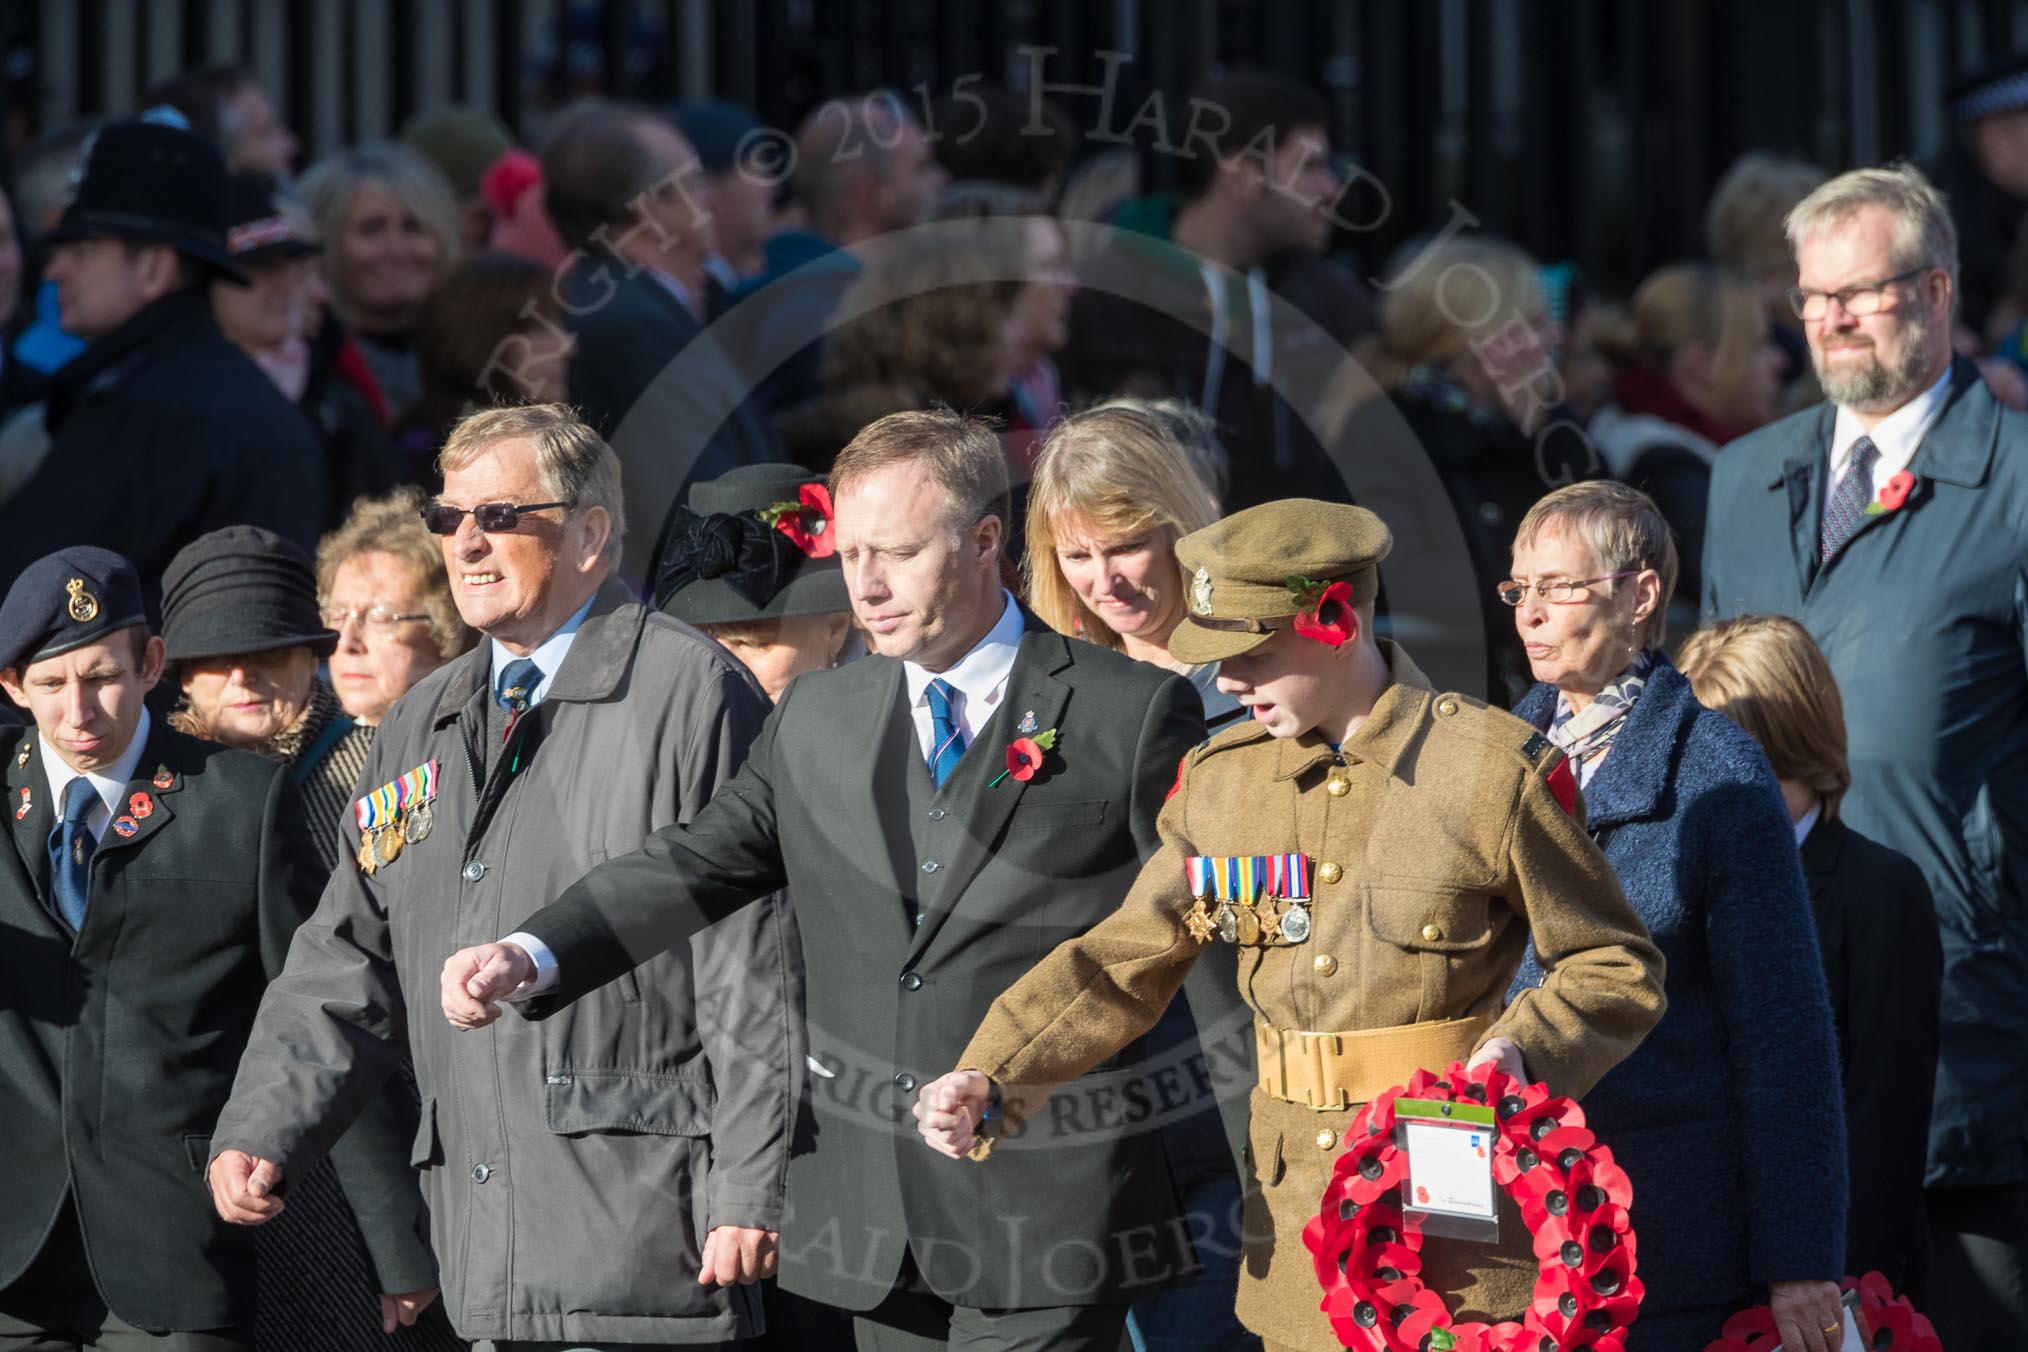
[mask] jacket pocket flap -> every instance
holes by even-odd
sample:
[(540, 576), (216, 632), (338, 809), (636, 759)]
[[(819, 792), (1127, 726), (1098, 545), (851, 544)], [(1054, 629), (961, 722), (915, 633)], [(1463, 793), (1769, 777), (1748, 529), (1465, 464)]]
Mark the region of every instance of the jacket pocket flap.
[(635, 1072), (574, 1070), (549, 1073), (545, 1081), (547, 1124), (553, 1133), (627, 1132), (686, 1137), (707, 1137), (711, 1128), (716, 1092), (710, 1084), (691, 1078)]
[(1491, 940), (1490, 899), (1482, 894), (1430, 884), (1408, 884), (1376, 883), (1369, 888), (1368, 923), (1375, 936), (1394, 946), (1415, 951), (1447, 953), (1471, 951), (1486, 946)]
[(208, 1134), (186, 1134), (182, 1137), (189, 1165), (200, 1174), (208, 1173), (212, 1136)]
[(1105, 820), (1108, 800), (1076, 800), (1057, 802), (1023, 800), (1007, 823), (1009, 830), (1087, 826), (1096, 827)]

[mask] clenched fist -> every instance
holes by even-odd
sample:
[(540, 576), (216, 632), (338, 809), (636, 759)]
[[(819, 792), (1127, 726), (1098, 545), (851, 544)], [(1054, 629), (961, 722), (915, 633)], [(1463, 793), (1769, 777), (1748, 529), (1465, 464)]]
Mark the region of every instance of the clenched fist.
[(924, 1140), (933, 1150), (953, 1158), (964, 1158), (975, 1144), (977, 1126), (983, 1121), (991, 1098), (992, 1082), (982, 1073), (972, 1070), (960, 1070), (945, 1075), (923, 1086), (913, 1112)]
[(211, 1162), (207, 1174), (217, 1213), (227, 1222), (240, 1225), (257, 1226), (280, 1214), (286, 1205), (274, 1192), (281, 1182), (282, 1170), (275, 1164), (234, 1149), (225, 1149)]
[(440, 997), (443, 1011), (450, 1024), (462, 1030), (479, 1029), (501, 1016), (500, 1001), (537, 977), (533, 959), (516, 944), (495, 943), (460, 950), (445, 962), (441, 979)]

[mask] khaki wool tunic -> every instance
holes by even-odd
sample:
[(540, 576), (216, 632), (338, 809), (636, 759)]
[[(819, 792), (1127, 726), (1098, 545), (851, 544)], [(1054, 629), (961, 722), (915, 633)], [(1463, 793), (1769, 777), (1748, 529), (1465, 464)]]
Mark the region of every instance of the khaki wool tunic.
[[(1189, 856), (1308, 855), (1313, 934), (1306, 942), (1242, 946), (1238, 983), (1258, 1022), (1277, 1030), (1350, 1034), (1415, 1026), (1355, 1077), (1373, 1093), (1406, 1080), (1419, 1064), (1439, 1071), (1495, 1035), (1519, 1046), (1529, 1074), (1561, 1095), (1580, 1096), (1635, 1047), (1663, 1013), (1663, 961), (1601, 852), (1544, 781), (1561, 757), (1527, 724), (1459, 694), (1438, 694), (1398, 646), (1382, 641), (1393, 681), (1340, 754), (1313, 733), (1278, 741), (1256, 723), (1227, 730), (1186, 755), (1159, 821), (1162, 844), (1116, 915), (1057, 949), (997, 1001), (958, 1064), (987, 1074), (1001, 1089), (1005, 1113), (986, 1130), (1012, 1132), (1051, 1089), (1085, 1072), (1154, 1025), (1203, 947), (1183, 923), (1193, 907), (1185, 860)], [(1255, 1090), (1251, 1099), (1245, 1251), (1237, 1306), (1242, 1321), (1272, 1344), (1321, 1351), (1342, 1347), (1319, 1310), (1322, 1294), (1300, 1232), (1315, 1214), (1356, 1105), (1316, 1108)], [(1502, 1197), (1498, 1246), (1425, 1238), (1423, 1279), (1460, 1318), (1519, 1319), (1529, 1303), (1536, 1267), (1518, 1211)], [(1503, 999), (1532, 934), (1548, 978), (1503, 1008)]]

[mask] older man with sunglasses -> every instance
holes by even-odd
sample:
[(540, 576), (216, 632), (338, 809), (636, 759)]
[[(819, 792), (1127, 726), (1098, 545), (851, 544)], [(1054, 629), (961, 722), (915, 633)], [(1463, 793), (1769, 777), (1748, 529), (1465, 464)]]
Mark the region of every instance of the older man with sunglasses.
[[(1927, 1182), (1933, 1253), (1923, 1304), (1947, 1347), (2019, 1346), (2028, 1308), (2028, 1080), (2018, 1073), (2028, 1022), (2028, 720), (2028, 420), (1996, 399), (1971, 361), (1954, 357), (1949, 334), (1959, 302), (1958, 240), (1942, 198), (1916, 169), (1899, 166), (1855, 171), (1829, 181), (1796, 207), (1786, 223), (1799, 268), (1792, 295), (1827, 401), (1726, 447), (1713, 468), (1704, 572), (1704, 619), (1773, 612), (1801, 620), (1824, 651), (1843, 695), (1853, 783), (1840, 812), (1853, 829), (1905, 853), (1923, 869), (1937, 905), (1946, 959)], [(1869, 992), (1891, 1008), (1899, 990)]]
[(516, 1020), (466, 1038), (427, 1014), (446, 952), (512, 928), (532, 896), (554, 895), (606, 857), (635, 851), (655, 828), (687, 820), (737, 768), (770, 706), (742, 666), (694, 630), (646, 610), (613, 578), (624, 518), (617, 458), (569, 408), (543, 405), (478, 412), (455, 429), (443, 450), (444, 492), (422, 515), (438, 535), (458, 611), (487, 641), (418, 683), (382, 720), (349, 826), (356, 861), (338, 871), (266, 998), (212, 1146), (211, 1186), (221, 1216), (257, 1225), (281, 1210), (287, 1180), (325, 1150), (411, 1046), (424, 1109), (412, 1161), (422, 1170), (447, 1309), (458, 1332), (504, 1350), (717, 1345), (760, 1332), (759, 1278), (773, 1273), (788, 1152), (792, 1087), (802, 1080), (788, 918), (779, 895), (542, 1025)]

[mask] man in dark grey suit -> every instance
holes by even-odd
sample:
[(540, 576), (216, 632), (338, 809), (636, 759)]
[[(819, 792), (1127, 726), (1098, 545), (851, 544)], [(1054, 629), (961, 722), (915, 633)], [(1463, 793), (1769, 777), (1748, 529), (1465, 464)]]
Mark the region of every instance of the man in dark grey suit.
[(748, 406), (746, 384), (705, 330), (711, 227), (710, 203), (696, 153), (679, 131), (647, 109), (592, 100), (564, 111), (543, 145), (547, 207), (562, 239), (573, 251), (556, 286), (566, 325), (578, 342), (569, 377), (569, 399), (618, 453), (626, 473), (625, 493), (642, 528), (622, 567), (628, 578), (648, 577), (660, 525), (691, 482), (713, 479), (740, 466), (779, 459), (762, 421)]
[(1047, 631), (1002, 589), (999, 567), (1008, 491), (1003, 456), (990, 428), (950, 412), (898, 413), (871, 424), (840, 454), (832, 477), (837, 545), (857, 615), (880, 655), (797, 681), (784, 693), (740, 773), (686, 829), (658, 831), (643, 851), (598, 867), (505, 942), (460, 951), (444, 966), (444, 1009), (459, 1027), (490, 1023), (511, 991), (531, 1018), (542, 1019), (784, 882), (792, 887), (806, 953), (813, 1084), (791, 1163), (781, 1278), (790, 1290), (856, 1311), (860, 1349), (1000, 1348), (1116, 1352), (1128, 1302), (1191, 1270), (1192, 1259), (1149, 1105), (1132, 1102), (1139, 1049), (1060, 1091), (996, 1172), (920, 1158), (907, 1123), (916, 1087), (952, 1062), (975, 1019), (1047, 952), (1110, 914), (1156, 842), (1155, 819), (1181, 754), (1204, 736), (1198, 697), (1182, 678)]

